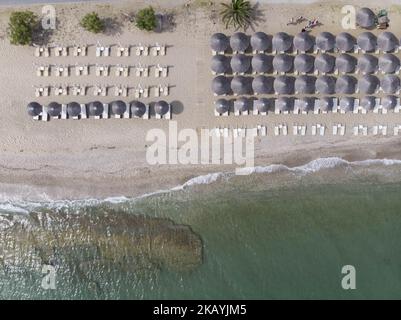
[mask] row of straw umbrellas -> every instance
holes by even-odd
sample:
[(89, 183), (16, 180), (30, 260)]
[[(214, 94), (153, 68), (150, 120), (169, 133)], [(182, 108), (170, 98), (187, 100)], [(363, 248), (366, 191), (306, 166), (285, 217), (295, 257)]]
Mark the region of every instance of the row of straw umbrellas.
[(324, 73), (330, 73), (336, 70), (342, 73), (352, 73), (357, 70), (363, 73), (373, 73), (379, 70), (385, 73), (396, 73), (400, 68), (400, 59), (395, 55), (390, 53), (386, 53), (377, 57), (371, 54), (364, 54), (357, 57), (346, 53), (336, 56), (325, 53), (321, 53), (316, 56), (305, 54), (301, 54), (294, 56), (286, 54), (271, 55), (261, 54), (250, 56), (242, 54), (236, 54), (232, 56), (216, 55), (212, 57), (211, 66), (211, 70), (215, 73), (219, 74), (242, 73), (247, 73), (251, 71), (255, 73), (271, 73), (275, 71), (287, 73), (297, 71), (301, 73), (310, 73), (316, 71)]
[[(272, 112), (279, 109), (281, 113), (287, 111), (289, 112), (294, 110), (295, 103), (297, 103), (299, 110), (304, 112), (313, 111), (316, 105), (320, 111), (332, 111), (334, 106), (334, 101), (333, 97), (324, 97), (320, 98), (312, 97), (304, 97), (296, 99), (290, 97), (268, 98), (250, 99), (245, 97), (241, 97), (235, 100), (219, 99), (215, 102), (215, 109), (219, 114), (223, 114), (233, 109), (236, 111), (243, 112), (249, 111), (255, 109), (260, 112)], [(355, 104), (355, 98), (351, 97), (343, 97), (339, 99), (338, 105), (340, 109), (345, 112), (352, 112)], [(360, 99), (359, 104), (361, 107), (367, 111), (372, 111), (376, 105), (376, 96), (365, 96)], [(397, 96), (389, 95), (381, 98), (381, 104), (384, 109), (389, 110), (394, 109), (397, 105)]]
[(314, 93), (325, 94), (353, 94), (357, 93), (368, 94), (378, 93), (380, 90), (387, 94), (394, 94), (399, 92), (401, 85), (399, 76), (394, 75), (385, 75), (380, 79), (374, 75), (367, 74), (358, 79), (350, 75), (344, 75), (337, 77), (326, 75), (319, 77), (304, 75), (297, 77), (282, 75), (275, 77), (261, 75), (254, 78), (252, 77), (236, 76), (231, 78), (223, 76), (218, 76), (213, 79), (212, 84), (212, 91), (216, 96), (233, 94), (238, 95), (269, 94), (310, 94)]
[[(112, 115), (123, 115), (130, 107), (131, 114), (138, 117), (142, 117), (146, 113), (146, 108), (145, 104), (139, 101), (134, 101), (127, 103), (120, 100), (111, 102), (109, 105)], [(103, 103), (99, 101), (94, 101), (87, 104), (86, 106), (89, 116), (102, 116), (104, 109)], [(46, 112), (52, 117), (57, 117), (61, 115), (62, 111), (62, 105), (57, 102), (51, 102), (47, 105)], [(27, 106), (27, 111), (29, 115), (33, 117), (38, 116), (42, 113), (43, 108), (42, 105), (37, 102), (30, 102)], [(71, 117), (78, 117), (81, 113), (81, 105), (76, 102), (71, 102), (67, 104), (67, 115)], [(165, 101), (159, 101), (154, 104), (155, 114), (164, 115), (169, 111), (169, 104)]]
[(245, 52), (251, 49), (254, 51), (264, 52), (268, 51), (287, 52), (293, 49), (305, 52), (313, 50), (315, 45), (319, 50), (326, 51), (331, 51), (338, 49), (339, 51), (348, 52), (354, 51), (355, 44), (362, 50), (368, 52), (379, 50), (386, 52), (392, 52), (399, 48), (400, 44), (399, 40), (393, 33), (386, 31), (381, 33), (377, 36), (371, 32), (365, 31), (356, 38), (349, 33), (345, 32), (340, 33), (336, 36), (329, 32), (321, 32), (315, 38), (308, 32), (297, 33), (294, 37), (284, 32), (276, 33), (273, 37), (263, 32), (256, 32), (251, 37), (241, 32), (235, 33), (229, 37), (222, 33), (216, 33), (211, 36), (210, 43), (211, 49), (216, 52), (222, 53), (235, 52)]

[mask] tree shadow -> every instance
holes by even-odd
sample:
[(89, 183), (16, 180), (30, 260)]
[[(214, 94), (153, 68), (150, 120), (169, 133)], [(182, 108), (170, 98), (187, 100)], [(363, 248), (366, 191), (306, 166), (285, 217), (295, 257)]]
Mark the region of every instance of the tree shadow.
[(122, 24), (120, 20), (114, 17), (112, 18), (108, 17), (110, 18), (107, 18), (103, 19), (104, 27), (104, 34), (113, 36), (121, 33), (122, 31)]
[(153, 30), (157, 33), (168, 32), (173, 32), (176, 28), (175, 15), (172, 13), (167, 13), (163, 14), (156, 14), (156, 21), (157, 21), (155, 30)]
[(260, 9), (260, 5), (261, 4), (257, 3), (252, 7), (252, 9), (250, 17), (250, 21), (249, 25), (245, 26), (244, 30), (247, 31), (248, 27), (249, 28), (253, 31), (257, 30), (256, 29), (260, 24), (261, 23), (265, 22), (265, 18), (264, 15), (263, 10)]
[[(32, 42), (35, 44), (43, 46), (49, 44), (54, 33), (54, 29), (43, 29), (41, 22), (42, 21), (39, 21), (33, 30), (32, 38)], [(56, 19), (56, 25), (55, 30), (57, 30), (57, 26), (59, 23), (58, 19)]]

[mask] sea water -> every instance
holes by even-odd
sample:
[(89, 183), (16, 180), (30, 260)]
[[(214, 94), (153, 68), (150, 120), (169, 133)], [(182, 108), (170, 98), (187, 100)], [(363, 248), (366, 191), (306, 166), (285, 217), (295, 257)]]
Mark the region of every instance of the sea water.
[[(236, 176), (230, 173), (216, 173), (191, 180), (183, 186), (135, 199), (122, 197), (103, 200), (69, 202), (25, 203), (21, 200), (7, 203), (2, 202), (0, 232), (8, 235), (3, 240), (13, 244), (0, 253), (0, 298), (29, 299), (33, 298), (80, 299), (288, 299), (336, 298), (343, 299), (401, 298), (401, 165), (399, 161), (377, 160), (350, 163), (337, 158), (316, 160), (306, 165), (294, 168), (280, 165), (256, 168), (254, 173), (248, 176)], [(356, 271), (356, 290), (345, 290), (342, 286), (342, 267), (352, 265)], [(44, 275), (40, 266), (49, 263), (55, 267), (55, 289), (45, 289), (42, 285)], [(168, 239), (161, 255), (148, 257), (149, 250), (154, 250), (156, 236), (158, 242)], [(187, 246), (187, 238), (174, 239), (177, 230), (184, 230), (196, 245)], [(159, 219), (157, 223), (139, 224), (134, 218)], [(146, 248), (145, 237), (149, 237), (152, 248)], [(13, 229), (17, 225), (23, 226), (20, 230)], [(51, 236), (51, 245), (45, 242)]]

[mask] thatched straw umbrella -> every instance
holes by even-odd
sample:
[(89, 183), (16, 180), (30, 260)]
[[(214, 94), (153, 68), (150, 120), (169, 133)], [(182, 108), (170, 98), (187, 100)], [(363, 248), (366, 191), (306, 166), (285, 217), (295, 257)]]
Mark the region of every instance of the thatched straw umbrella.
[(358, 80), (358, 88), (361, 93), (366, 94), (372, 94), (376, 92), (378, 90), (380, 82), (378, 78), (376, 76), (370, 75), (364, 75), (363, 77)]
[(154, 106), (155, 113), (162, 116), (166, 114), (169, 110), (169, 104), (165, 101), (161, 100), (161, 101), (156, 102)]
[(372, 28), (375, 24), (375, 20), (376, 16), (372, 10), (368, 8), (364, 7), (357, 10), (356, 15), (356, 24), (363, 28)]
[(256, 51), (265, 51), (271, 48), (271, 40), (268, 35), (263, 32), (255, 32), (251, 37), (250, 42), (253, 50)]
[(104, 110), (103, 104), (99, 101), (95, 101), (90, 103), (89, 102), (88, 108), (88, 112), (90, 116), (98, 116), (102, 115), (102, 114)]
[(212, 82), (212, 91), (217, 95), (222, 95), (229, 94), (231, 91), (229, 78), (222, 76), (218, 76), (214, 78)]
[(315, 85), (316, 89), (317, 92), (321, 94), (331, 94), (335, 93), (336, 79), (335, 77), (331, 76), (324, 75), (324, 76), (319, 77), (316, 81)]
[(376, 50), (377, 42), (377, 38), (373, 33), (369, 32), (362, 32), (357, 38), (357, 43), (360, 48), (364, 51), (369, 52), (374, 51)]
[(400, 67), (400, 61), (398, 57), (392, 54), (387, 53), (379, 57), (379, 61), (378, 62), (380, 70), (386, 73), (395, 73)]
[(308, 73), (313, 71), (314, 67), (314, 62), (315, 60), (313, 56), (311, 55), (303, 54), (299, 54), (301, 55), (297, 55), (294, 60), (294, 68), (299, 72), (304, 73)]
[(146, 113), (146, 108), (145, 104), (139, 101), (131, 101), (129, 105), (130, 105), (130, 109), (132, 114), (135, 116), (140, 118), (141, 117)]
[(360, 101), (360, 105), (364, 110), (369, 111), (373, 110), (375, 106), (376, 102), (376, 98), (373, 96), (363, 96)]
[(259, 112), (268, 112), (268, 111), (273, 109), (273, 103), (272, 99), (262, 98), (261, 98), (254, 101), (254, 105)]
[(69, 117), (78, 117), (81, 113), (81, 107), (79, 103), (75, 102), (72, 102), (67, 104), (67, 113)]
[(336, 83), (336, 93), (343, 94), (351, 94), (355, 93), (356, 86), (357, 82), (357, 78), (348, 75), (344, 75), (339, 77), (338, 76)]
[(355, 38), (351, 35), (349, 33), (343, 32), (339, 34), (338, 34), (336, 38), (336, 47), (340, 50), (346, 52), (352, 51), (356, 42)]
[(339, 72), (346, 73), (354, 72), (357, 63), (357, 59), (354, 57), (348, 54), (340, 54), (336, 59), (335, 65)]
[(383, 32), (378, 36), (377, 41), (377, 45), (381, 51), (389, 52), (393, 51), (399, 46), (399, 42), (397, 38), (393, 33), (389, 32)]
[(273, 77), (259, 76), (258, 76), (253, 79), (252, 84), (252, 88), (255, 94), (270, 94), (274, 93), (273, 85), (274, 79)]
[(340, 100), (339, 105), (340, 109), (344, 112), (352, 112), (354, 108), (354, 104), (355, 98), (351, 97), (342, 97)]
[(126, 103), (120, 100), (118, 100), (116, 101), (111, 102), (110, 107), (111, 105), (111, 110), (112, 114), (117, 115), (123, 115), (127, 108)]
[(56, 117), (60, 116), (62, 109), (62, 105), (56, 102), (50, 102), (47, 106), (47, 113), (52, 117)]
[(316, 36), (316, 45), (320, 50), (327, 51), (334, 49), (335, 45), (335, 36), (329, 32), (322, 32)]
[(276, 71), (281, 72), (289, 72), (293, 67), (293, 57), (289, 55), (285, 54), (277, 54), (273, 59), (273, 67)]
[(358, 58), (357, 68), (363, 73), (373, 73), (377, 70), (378, 66), (378, 60), (375, 56), (368, 54), (364, 54)]
[(294, 109), (294, 99), (293, 99), (289, 97), (279, 97), (275, 102), (275, 108), (281, 111), (281, 112), (290, 111)]
[(320, 110), (324, 112), (328, 112), (332, 110), (334, 105), (333, 98), (331, 97), (323, 97), (317, 100), (319, 101), (316, 102)]
[(40, 115), (42, 111), (42, 105), (36, 102), (30, 102), (27, 106), (27, 111), (30, 116), (35, 117)]
[(264, 54), (257, 54), (252, 57), (252, 63), (251, 61), (253, 71), (259, 73), (268, 73), (272, 71), (272, 57)]
[(311, 50), (313, 47), (315, 42), (314, 38), (308, 33), (306, 32), (302, 32), (300, 33), (299, 33), (295, 36), (293, 42), (295, 50), (296, 49), (305, 52)]
[(292, 46), (292, 37), (286, 33), (284, 32), (279, 32), (273, 36), (272, 43), (273, 50), (275, 50), (279, 52), (285, 52), (289, 50)]
[(285, 75), (277, 77), (274, 81), (274, 89), (277, 95), (278, 94), (293, 94), (294, 92), (294, 77), (284, 76)]
[(243, 73), (247, 72), (250, 68), (251, 62), (249, 57), (243, 54), (236, 54), (231, 58), (231, 62), (230, 64), (233, 72), (238, 73)]
[(319, 72), (328, 73), (333, 71), (335, 64), (335, 58), (334, 56), (323, 53), (324, 54), (319, 54), (315, 59), (315, 69), (319, 71)]
[(213, 51), (219, 52), (223, 52), (227, 50), (230, 44), (230, 42), (227, 36), (221, 33), (216, 33), (212, 35), (210, 39), (210, 45)]
[(397, 97), (392, 95), (388, 95), (388, 96), (383, 97), (381, 101), (382, 107), (387, 110), (389, 110), (394, 109), (397, 105)]
[(398, 92), (400, 88), (400, 80), (397, 76), (390, 74), (391, 75), (386, 75), (381, 79), (380, 84), (381, 87), (383, 91), (387, 94), (393, 94)]
[(248, 111), (251, 107), (251, 100), (247, 98), (243, 97), (240, 97), (234, 101), (234, 109), (235, 111), (244, 112)]
[(295, 90), (297, 93), (304, 94), (311, 94), (315, 93), (315, 84), (316, 78), (312, 76), (303, 75), (301, 76), (296, 78), (295, 83)]
[(231, 47), (234, 52), (245, 52), (248, 48), (250, 44), (250, 40), (248, 36), (245, 34), (241, 32), (236, 32), (238, 33), (234, 33), (230, 38), (230, 43)]
[(252, 78), (249, 78), (241, 76), (235, 76), (231, 82), (231, 88), (234, 93), (240, 95), (246, 94), (250, 94), (252, 92), (251, 79)]
[(308, 112), (314, 109), (315, 103), (315, 98), (311, 97), (304, 97), (297, 100), (299, 101), (298, 103), (299, 107), (302, 112)]
[(216, 55), (212, 57), (211, 68), (212, 71), (218, 74), (221, 74), (229, 72), (230, 68), (230, 65), (229, 58), (225, 56), (221, 55)]
[(223, 114), (229, 111), (231, 103), (228, 100), (224, 99), (217, 99), (219, 100), (215, 101), (215, 109), (219, 114)]

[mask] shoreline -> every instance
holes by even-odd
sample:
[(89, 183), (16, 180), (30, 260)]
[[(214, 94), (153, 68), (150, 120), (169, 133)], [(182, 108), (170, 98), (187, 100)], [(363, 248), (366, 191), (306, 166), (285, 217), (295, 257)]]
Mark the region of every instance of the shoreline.
[[(0, 203), (36, 202), (41, 203), (80, 201), (110, 202), (141, 199), (154, 195), (183, 190), (196, 186), (217, 182), (223, 177), (230, 177), (235, 176), (233, 165), (212, 165), (208, 166), (196, 165), (186, 166), (180, 165), (155, 168), (149, 167), (149, 174), (133, 176), (114, 175), (112, 180), (106, 177), (110, 174), (79, 180), (73, 178), (47, 174), (47, 182), (33, 183), (28, 184), (23, 181), (38, 181), (38, 177), (46, 174), (43, 169), (38, 169), (35, 174), (19, 172), (19, 181), (12, 180), (11, 175), (6, 179), (4, 169), (0, 169), (1, 185), (3, 192), (0, 199)], [(379, 141), (379, 143), (360, 142), (357, 149), (354, 144), (347, 144), (303, 149), (308, 151), (306, 155), (299, 155), (299, 150), (293, 150), (272, 155), (257, 156), (252, 175), (276, 172), (267, 170), (276, 167), (281, 170), (296, 171), (308, 166), (316, 162), (329, 160), (336, 162), (340, 165), (342, 161), (347, 162), (351, 165), (378, 160), (382, 162), (401, 161), (401, 151), (395, 151), (401, 144), (401, 142), (389, 138), (393, 141)], [(328, 167), (323, 166), (317, 170), (331, 169), (331, 163)]]

